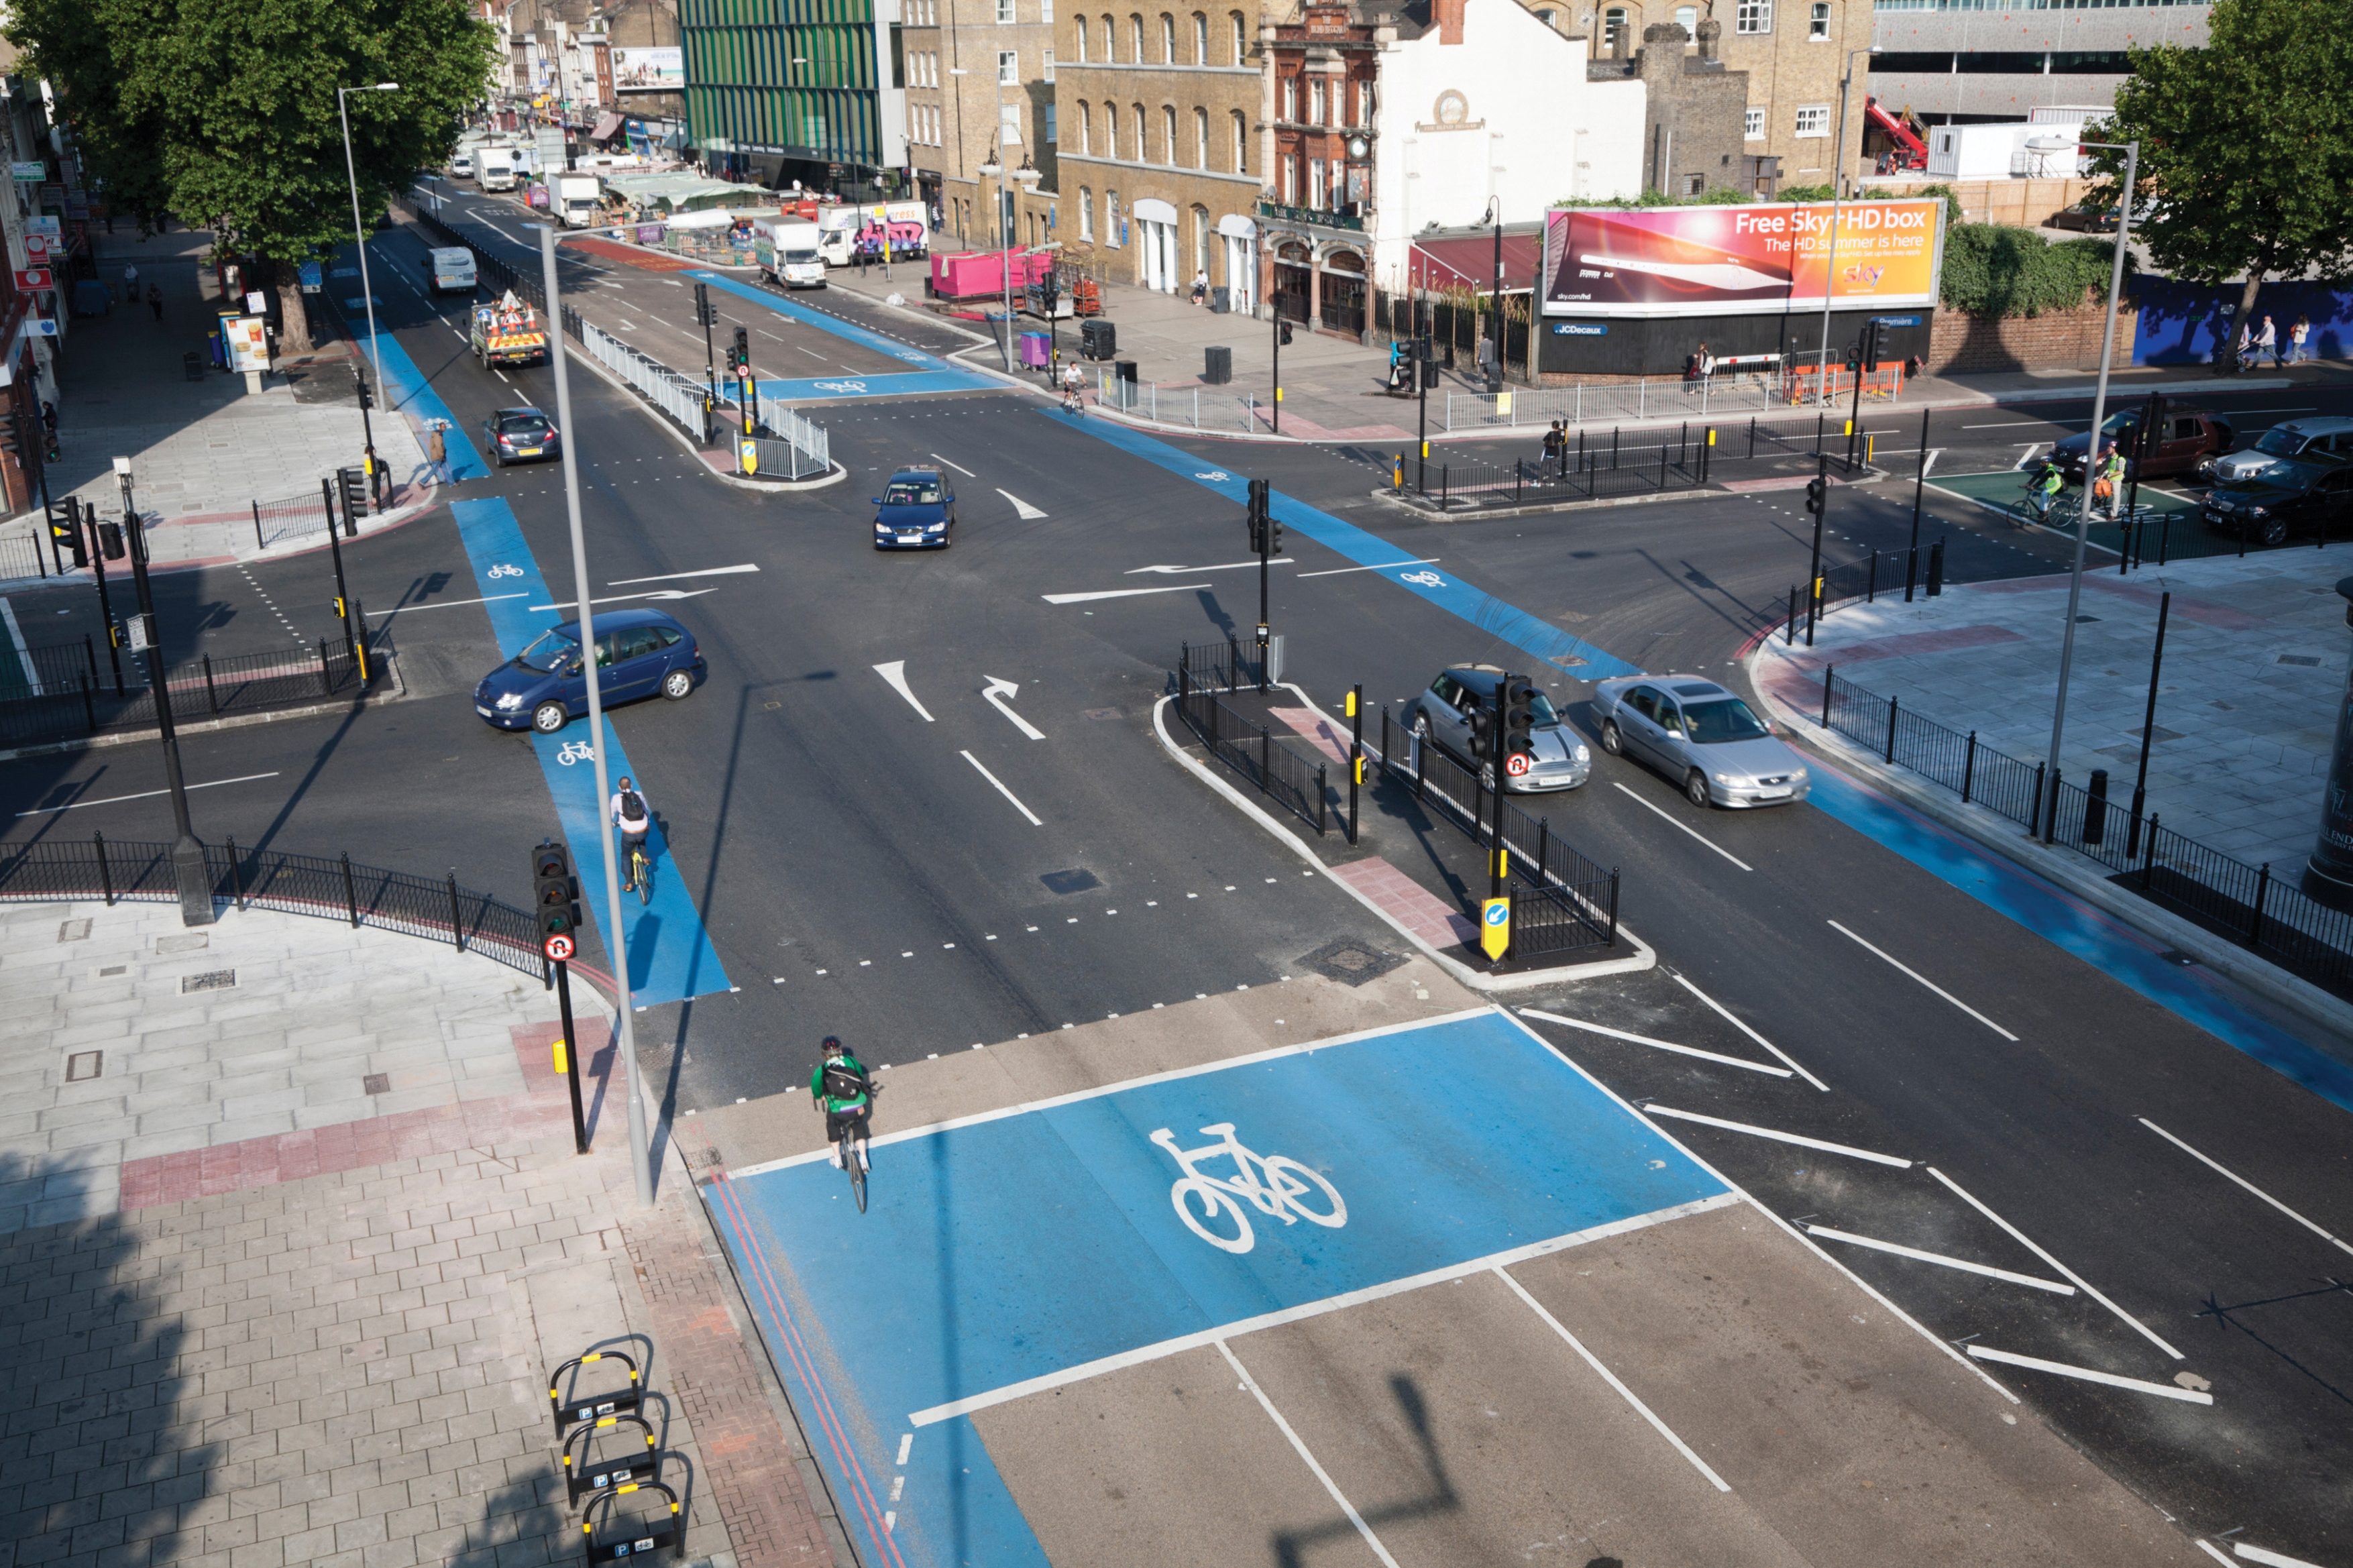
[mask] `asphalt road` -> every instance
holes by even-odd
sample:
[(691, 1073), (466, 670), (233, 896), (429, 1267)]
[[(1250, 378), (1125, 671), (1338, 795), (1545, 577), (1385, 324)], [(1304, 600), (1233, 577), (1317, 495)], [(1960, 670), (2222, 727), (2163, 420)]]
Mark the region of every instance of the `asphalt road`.
[[(854, 404), (824, 413), (847, 482), (787, 498), (721, 484), (624, 395), (575, 371), (571, 442), (582, 456), (586, 539), (598, 584), (755, 564), (669, 608), (695, 629), (713, 678), (689, 701), (640, 703), (616, 715), (694, 902), (735, 987), (640, 1019), (649, 1064), (681, 1110), (770, 1093), (806, 1075), (816, 1037), (839, 1032), (875, 1060), (902, 1060), (1279, 979), (1296, 958), (1343, 934), (1393, 947), (1394, 933), (1166, 761), (1150, 727), (1179, 643), (1247, 635), (1260, 610), (1238, 507), (1012, 395)], [(1606, 758), (1588, 789), (1550, 809), (1554, 829), (1625, 877), (1624, 920), (1660, 950), (1665, 971), (1549, 993), (1530, 1005), (1636, 1034), (1757, 1059), (1756, 1043), (1674, 980), (1681, 973), (1815, 1075), (1828, 1089), (1553, 1026), (1558, 1041), (1628, 1097), (1887, 1154), (1902, 1168), (1682, 1123), (1672, 1129), (1786, 1216), (2051, 1279), (2045, 1263), (1925, 1171), (1932, 1164), (2116, 1303), (2010, 1284), (1863, 1248), (1849, 1262), (1943, 1336), (2164, 1384), (2184, 1371), (2211, 1384), (2211, 1408), (2023, 1370), (1992, 1369), (2087, 1452), (2184, 1524), (2321, 1558), (2344, 1549), (2348, 1437), (2341, 1255), (2139, 1123), (2145, 1117), (2334, 1233), (2353, 1229), (2353, 1186), (2340, 1113), (2031, 929), (1962, 846), (1939, 875), (1823, 809), (1696, 816), (1671, 782)], [(348, 548), (345, 573), (396, 648), (409, 696), (367, 713), (191, 736), (183, 743), (201, 834), (438, 873), (519, 900), (528, 847), (553, 826), (545, 777), (527, 741), (488, 730), (470, 710), (470, 686), (498, 658), (468, 555), (444, 511)], [(1802, 575), (1810, 539), (1799, 497), (1785, 492), (1472, 522), (1429, 522), (1374, 497), (1366, 462), (1319, 449), (1197, 442), (1201, 472), (1249, 473), (1635, 665), (1723, 674)], [(1352, 682), (1394, 704), (1449, 662), (1509, 657), (1492, 633), (1293, 531), (1268, 605), (1300, 684), (1328, 705)], [(118, 747), (0, 763), (6, 835), (166, 836), (153, 747)], [(237, 651), (322, 635), (332, 572), (312, 555), (160, 578), (174, 648)], [(382, 320), (470, 428), (496, 405), (551, 398), (543, 369), (484, 376), (451, 338), (461, 305), (386, 283)], [(960, 493), (957, 543), (934, 555), (876, 554), (866, 544), (872, 481), (907, 460), (944, 463)], [(2060, 569), (2064, 542), (1952, 504), (1938, 510), (1956, 577)], [(506, 498), (550, 583), (571, 581), (557, 468), (508, 469), (464, 492)], [(1908, 485), (1836, 490), (1828, 559), (1903, 546), (1913, 522)], [(1959, 423), (1940, 464), (1985, 465), (2066, 426), (2067, 405)], [(87, 627), (88, 592), (11, 595), (21, 621)], [(669, 283), (586, 263), (619, 279), (603, 319)], [(834, 353), (840, 340), (776, 320), (780, 352)], [(2265, 1010), (2207, 978), (2213, 1006), (2258, 1018)], [(2106, 952), (2146, 952), (2129, 932), (2098, 930)], [(1580, 687), (1567, 670), (1548, 681), (1575, 714)], [(422, 254), (415, 236), (394, 234), (377, 255)], [(912, 702), (876, 670), (900, 664)]]

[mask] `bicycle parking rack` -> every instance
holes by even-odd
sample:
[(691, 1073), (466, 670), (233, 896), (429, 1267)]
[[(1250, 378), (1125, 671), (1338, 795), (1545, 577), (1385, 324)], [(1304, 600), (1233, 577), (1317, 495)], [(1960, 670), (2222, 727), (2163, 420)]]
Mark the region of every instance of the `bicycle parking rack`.
[[(576, 1425), (562, 1439), (562, 1456), (569, 1505), (577, 1508), (583, 1496), (629, 1482), (655, 1479), (659, 1459), (653, 1428), (641, 1415), (619, 1414), (596, 1418), (593, 1423)], [(589, 1451), (598, 1435), (623, 1423), (631, 1424), (644, 1435), (644, 1452), (631, 1451), (624, 1457), (591, 1461)]]
[[(548, 1379), (551, 1405), (559, 1441), (572, 1425), (638, 1410), (644, 1393), (635, 1358), (619, 1352), (588, 1352), (561, 1364)], [(583, 1400), (565, 1401), (559, 1389), (565, 1374), (578, 1368), (607, 1360), (619, 1361), (629, 1368), (629, 1387)]]
[[(682, 1536), (679, 1519), (681, 1505), (676, 1492), (664, 1483), (656, 1482), (628, 1483), (599, 1492), (588, 1503), (582, 1526), (587, 1561), (591, 1565), (639, 1556), (679, 1546)], [(659, 1490), (668, 1501), (668, 1514), (649, 1521), (640, 1519), (631, 1521), (631, 1535), (598, 1544), (595, 1533), (598, 1504), (610, 1505), (623, 1496), (644, 1489)]]

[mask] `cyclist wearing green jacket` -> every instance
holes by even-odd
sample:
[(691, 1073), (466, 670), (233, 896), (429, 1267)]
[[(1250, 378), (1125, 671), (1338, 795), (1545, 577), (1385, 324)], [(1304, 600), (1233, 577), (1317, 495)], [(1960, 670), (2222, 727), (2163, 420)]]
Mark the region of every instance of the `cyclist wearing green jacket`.
[(868, 1128), (875, 1087), (865, 1068), (837, 1037), (828, 1036), (822, 1041), (820, 1063), (813, 1070), (810, 1086), (814, 1102), (826, 1115), (826, 1131), (832, 1163), (841, 1168), (839, 1140), (844, 1130), (853, 1130), (860, 1169), (871, 1170), (868, 1152)]
[(2061, 470), (2054, 459), (2046, 457), (2026, 485), (2039, 521), (2047, 521), (2051, 503), (2063, 488), (2064, 480)]

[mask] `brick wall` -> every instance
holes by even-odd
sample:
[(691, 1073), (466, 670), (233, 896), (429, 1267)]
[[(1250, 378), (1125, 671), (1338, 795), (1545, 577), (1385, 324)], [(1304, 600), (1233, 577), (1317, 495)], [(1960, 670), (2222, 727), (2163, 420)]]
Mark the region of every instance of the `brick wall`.
[[(2033, 317), (1995, 319), (1974, 316), (1950, 310), (1939, 310), (1935, 316), (1925, 369), (1931, 374), (1989, 372), (2097, 365), (2106, 314), (2102, 305), (2088, 303), (2081, 308)], [(2138, 310), (2128, 305), (2118, 312), (2116, 364), (2130, 364)]]

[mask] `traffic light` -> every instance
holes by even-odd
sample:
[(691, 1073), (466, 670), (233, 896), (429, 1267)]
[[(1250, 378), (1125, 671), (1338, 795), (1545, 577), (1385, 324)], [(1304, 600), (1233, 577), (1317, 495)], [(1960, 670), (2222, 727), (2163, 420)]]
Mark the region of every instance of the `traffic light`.
[(104, 558), (111, 561), (119, 561), (125, 557), (126, 552), (122, 526), (115, 522), (101, 522), (96, 525), (100, 551)]
[(358, 405), (363, 411), (371, 410), (375, 405), (374, 395), (364, 369), (356, 374), (355, 380)]
[(1808, 481), (1806, 489), (1806, 510), (1818, 517), (1822, 516), (1826, 510), (1827, 484), (1824, 479), (1818, 477)]
[(1865, 323), (1862, 330), (1859, 352), (1859, 366), (1866, 369), (1875, 367), (1881, 359), (1881, 342), (1884, 323), (1875, 318)]
[(538, 931), (542, 939), (555, 936), (573, 936), (581, 923), (577, 885), (566, 847), (545, 840), (533, 851), (533, 869)]
[(1293, 326), (1288, 321), (1277, 321), (1278, 343), (1282, 346), (1289, 346), (1293, 341)]
[(1507, 676), (1499, 688), (1502, 701), (1503, 754), (1506, 760), (1515, 756), (1533, 756), (1532, 730), (1536, 690), (1532, 682), (1524, 677)]
[(69, 510), (65, 520), (61, 521), (54, 517), (50, 518), (49, 526), (54, 539), (62, 544), (71, 553), (76, 568), (86, 568), (89, 563), (88, 549), (84, 542), (76, 513)]
[(1269, 512), (1264, 520), (1267, 535), (1267, 554), (1270, 559), (1280, 557), (1283, 550), (1282, 532), (1282, 524)]
[(25, 455), (26, 446), (25, 431), (21, 415), (12, 416), (5, 426), (0, 428), (0, 450), (21, 462)]
[(346, 521), (367, 516), (367, 479), (360, 468), (343, 468), (337, 470), (337, 481)]
[(1271, 553), (1267, 547), (1268, 508), (1271, 493), (1271, 482), (1262, 479), (1254, 479), (1248, 481), (1247, 524), (1250, 546), (1252, 552), (1263, 557)]
[(733, 348), (733, 363), (739, 368), (749, 366), (748, 330), (742, 326), (734, 328)]
[(709, 297), (707, 284), (697, 283), (694, 289), (695, 306), (695, 320), (698, 326), (709, 327), (716, 324), (716, 315)]
[(1846, 369), (1851, 373), (1858, 371), (1862, 362), (1862, 351), (1859, 343), (1850, 343), (1846, 349), (1845, 359)]
[(1483, 705), (1471, 710), (1467, 715), (1470, 730), (1470, 750), (1473, 759), (1483, 762), (1490, 759), (1494, 726), (1494, 715)]

